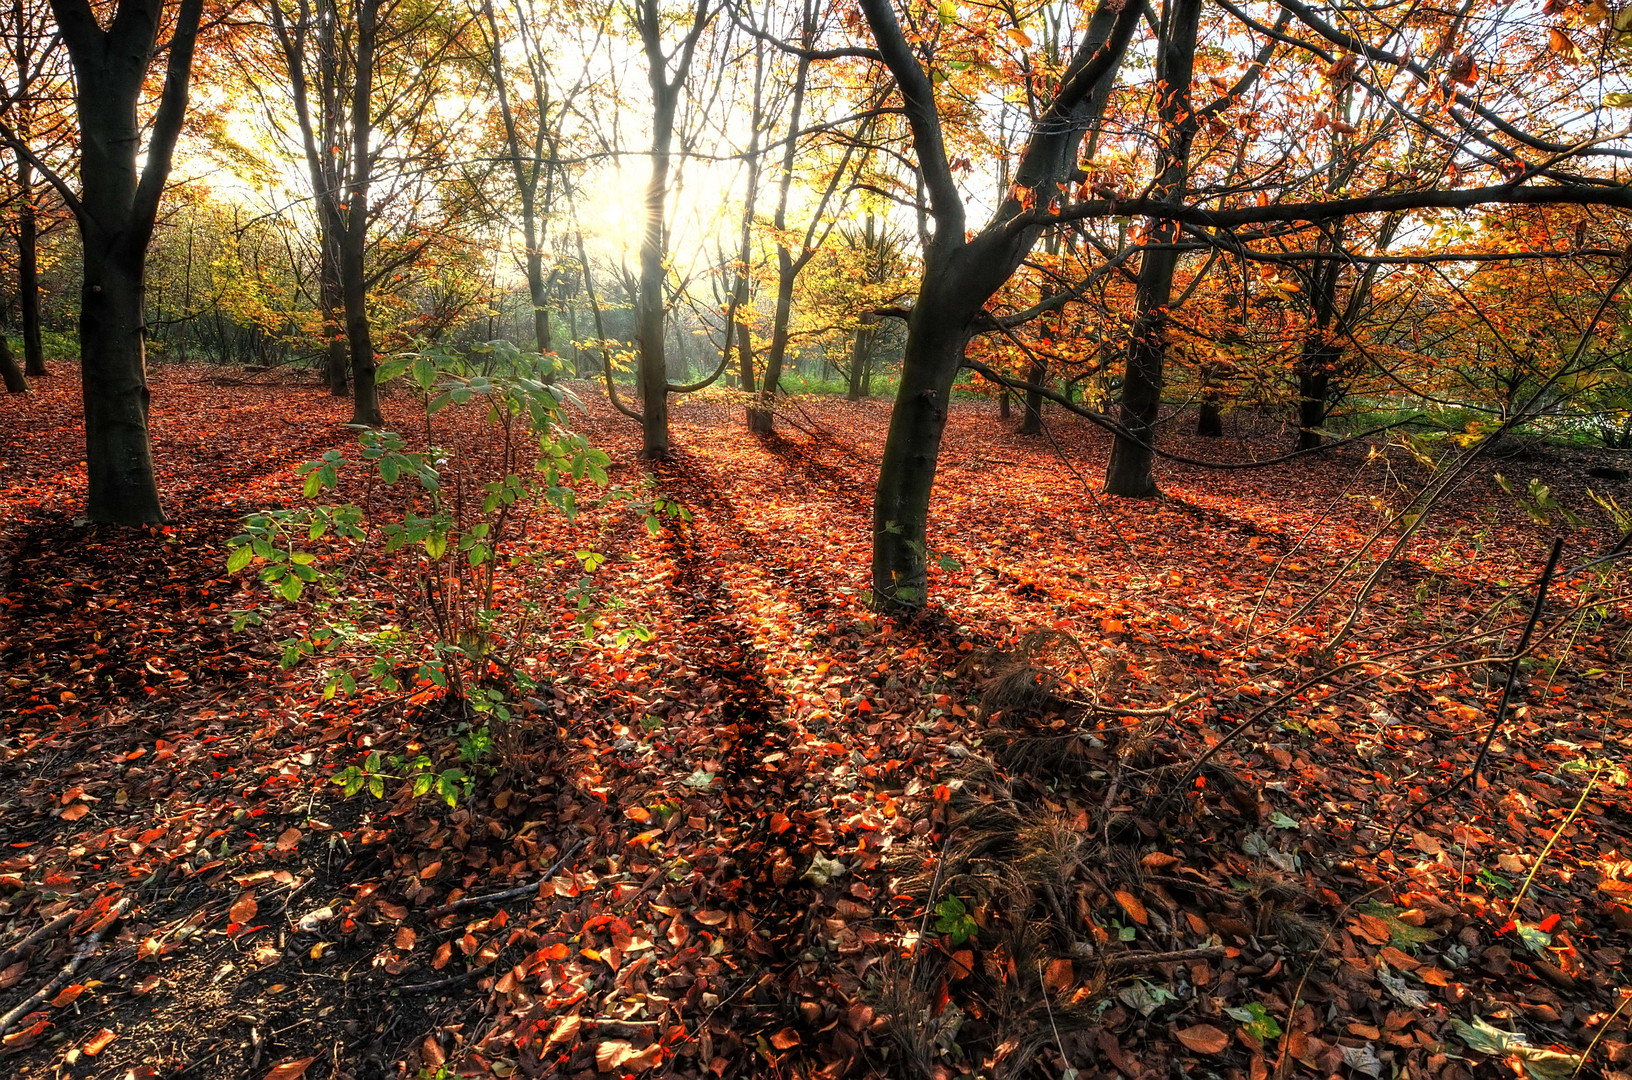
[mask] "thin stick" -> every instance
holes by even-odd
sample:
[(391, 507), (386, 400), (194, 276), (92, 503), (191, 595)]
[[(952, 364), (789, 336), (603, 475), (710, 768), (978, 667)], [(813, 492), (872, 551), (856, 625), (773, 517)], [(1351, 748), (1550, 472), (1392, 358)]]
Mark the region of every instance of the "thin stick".
[(1574, 806), (1562, 824), (1555, 830), (1533, 865), (1511, 905), (1508, 918), (1510, 922), (1515, 920), (1518, 908), (1542, 865), (1559, 838), (1571, 825), (1594, 788), (1605, 766), (1600, 763)]
[(1128, 953), (1108, 955), (1105, 960), (1107, 966), (1114, 969), (1123, 969), (1150, 966), (1171, 962), (1216, 959), (1226, 955), (1226, 949), (1222, 947), (1200, 947), (1191, 949), (1163, 952), (1148, 952)]
[(913, 945), (912, 956), (915, 963), (923, 940), (927, 934), (929, 923), (943, 879), (946, 855), (956, 828), (948, 831), (941, 850), (931, 888), (927, 901), (918, 936)]
[(67, 911), (34, 931), (0, 955), (0, 970), (7, 968), (29, 948), (40, 941), (52, 936), (78, 917), (79, 911)]
[(465, 897), (433, 910), (429, 915), (436, 917), (477, 906), (500, 903), (538, 893), (556, 874), (560, 872), (587, 842), (586, 838), (581, 838), (570, 847), (555, 864), (550, 867), (538, 881), (526, 885), (496, 893), (475, 897)]
[(1520, 661), (1527, 650), (1532, 636), (1542, 614), (1547, 591), (1558, 566), (1564, 542), (1562, 536), (1554, 539), (1549, 557), (1538, 584), (1536, 597), (1520, 640), (1512, 656), (1496, 716), (1489, 730), (1472, 767), (1465, 775), (1396, 823), (1383, 848), (1392, 848), (1402, 829), (1433, 806), (1442, 802), (1478, 778), (1496, 736), (1504, 725), (1514, 687), (1518, 677)]
[(1622, 999), (1615, 1011), (1602, 1025), (1592, 1041), (1583, 1053), (1571, 1077), (1572, 1080), (1579, 1074), (1598, 1043), (1605, 1035), (1628, 1004), (1632, 1004), (1632, 990), (1623, 990)]
[(107, 929), (123, 916), (131, 904), (131, 899), (125, 896), (113, 909), (102, 928), (93, 932), (79, 945), (72, 957), (44, 987), (0, 1018), (0, 1036), (7, 1034), (38, 1005), (54, 996), (57, 991), (71, 979), (86, 957), (96, 950)]

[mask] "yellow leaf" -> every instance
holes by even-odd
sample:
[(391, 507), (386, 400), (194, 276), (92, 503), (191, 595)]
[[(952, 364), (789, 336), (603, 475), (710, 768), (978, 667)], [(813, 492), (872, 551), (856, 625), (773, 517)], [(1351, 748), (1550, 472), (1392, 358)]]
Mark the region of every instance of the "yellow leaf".
[(1016, 44), (1022, 48), (1028, 48), (1033, 44), (1033, 40), (1026, 32), (1016, 26), (1007, 30), (1007, 34)]

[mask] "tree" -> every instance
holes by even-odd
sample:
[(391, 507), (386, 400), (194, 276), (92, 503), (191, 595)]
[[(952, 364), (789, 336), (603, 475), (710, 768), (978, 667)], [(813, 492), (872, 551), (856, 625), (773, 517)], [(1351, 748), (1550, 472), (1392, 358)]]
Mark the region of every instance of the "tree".
[[(1031, 124), (1010, 186), (984, 229), (966, 232), (966, 211), (948, 152), (942, 114), (962, 107), (939, 102), (936, 84), (949, 79), (949, 56), (961, 44), (970, 50), (956, 61), (973, 70), (996, 33), (957, 35), (956, 5), (941, 5), (905, 31), (889, 0), (863, 0), (860, 5), (879, 60), (893, 76), (909, 124), (933, 233), (927, 240), (923, 278), (910, 312), (902, 381), (885, 446), (874, 507), (873, 589), (876, 602), (885, 607), (922, 605), (926, 597), (927, 514), (951, 385), (972, 332), (991, 318), (983, 306), (1013, 273), (1045, 227), (1131, 216), (1171, 223), (1202, 246), (1235, 249), (1266, 238), (1298, 236), (1321, 222), (1354, 215), (1477, 208), (1491, 203), (1632, 207), (1632, 191), (1612, 179), (1578, 171), (1596, 158), (1627, 156), (1623, 148), (1578, 139), (1566, 109), (1530, 110), (1535, 84), (1515, 65), (1502, 65), (1500, 86), (1476, 98), (1462, 90), (1482, 76), (1470, 49), (1456, 47), (1461, 20), (1440, 26), (1442, 45), (1428, 65), (1337, 26), (1301, 0), (1278, 0), (1297, 27), (1297, 35), (1264, 24), (1231, 4), (1223, 7), (1237, 23), (1286, 43), (1302, 62), (1336, 65), (1344, 56), (1369, 93), (1392, 97), (1412, 121), (1388, 132), (1401, 144), (1407, 127), (1429, 125), (1452, 154), (1475, 145), (1474, 163), (1491, 181), (1468, 186), (1474, 167), (1432, 174), (1421, 168), (1388, 168), (1380, 144), (1368, 150), (1373, 166), (1347, 190), (1316, 198), (1292, 198), (1280, 175), (1287, 152), (1253, 166), (1240, 181), (1205, 191), (1198, 203), (1153, 190), (1137, 195), (1065, 187), (1084, 133), (1093, 123), (1097, 90), (1108, 87), (1145, 12), (1141, 4), (1100, 5), (1056, 81), (1053, 99)], [(1406, 28), (1388, 24), (1383, 13), (1370, 13), (1363, 30), (1386, 41), (1403, 40)], [(1302, 148), (1311, 118), (1305, 114), (1279, 132), (1283, 143)], [(1316, 94), (1287, 96), (1296, 108), (1324, 110)], [(1529, 131), (1494, 110), (1492, 102), (1536, 123)], [(1127, 443), (1150, 441), (1117, 424)], [(1439, 108), (1457, 134), (1440, 130)], [(924, 23), (938, 15), (943, 22), (933, 33)]]
[(1046, 225), (1040, 218), (1017, 228), (1013, 225), (1040, 196), (1046, 206), (1075, 167), (1077, 149), (1104, 97), (1094, 92), (1109, 81), (1140, 19), (1141, 5), (1101, 3), (1065, 69), (1053, 100), (1037, 117), (1014, 174), (1014, 181), (986, 228), (966, 236), (967, 211), (954, 179), (931, 75), (919, 61), (888, 0), (860, 0), (880, 60), (894, 76), (912, 134), (934, 230), (925, 247), (923, 278), (910, 314), (901, 381), (887, 435), (874, 504), (872, 575), (875, 601), (884, 606), (916, 607), (927, 598), (927, 516), (951, 387), (986, 301), (1013, 274)]
[(46, 376), (42, 339), (38, 247), (42, 232), (39, 211), (44, 186), (34, 161), (55, 161), (72, 134), (67, 108), (71, 93), (61, 36), (55, 31), (49, 9), (42, 0), (12, 0), (4, 63), (4, 75), (0, 75), (0, 130), (10, 131), (13, 161), (10, 177), (11, 230), (18, 250), (17, 283), (23, 337), (24, 371), (31, 376)]
[(292, 0), (269, 0), (266, 11), (287, 83), (318, 218), (321, 256), (320, 293), (328, 327), (330, 388), (340, 387), (336, 322), (342, 322), (351, 378), (352, 424), (375, 427), (383, 425), (376, 382), (377, 355), (370, 311), (371, 290), (383, 279), (414, 263), (449, 233), (447, 216), (434, 228), (419, 223), (419, 213), (443, 172), (454, 141), (449, 124), (433, 106), (447, 86), (446, 67), (461, 32), (440, 6), (409, 0)]
[(95, 523), (140, 524), (163, 521), (148, 425), (149, 395), (146, 374), (144, 293), (146, 253), (186, 112), (195, 48), (202, 18), (203, 0), (182, 0), (175, 11), (170, 37), (163, 47), (166, 74), (146, 135), (147, 163), (137, 164), (144, 132), (139, 113), (151, 67), (160, 50), (159, 36), (165, 13), (165, 0), (117, 0), (104, 29), (88, 0), (50, 0), (73, 67), (79, 135), (78, 192), (39, 158), (8, 124), (0, 134), (14, 152), (28, 156), (57, 189), (77, 221), (84, 253), (79, 332), (88, 479), (86, 517)]
[(643, 440), (641, 459), (661, 460), (669, 455), (668, 397), (670, 390), (665, 352), (666, 277), (667, 234), (665, 220), (677, 109), (692, 66), (698, 43), (715, 14), (712, 0), (696, 0), (689, 23), (677, 45), (670, 51), (663, 41), (666, 16), (657, 0), (638, 0), (628, 10), (640, 37), (651, 93), (652, 124), (649, 178), (645, 194), (636, 309), (636, 332)]
[[(551, 82), (554, 75), (546, 36), (552, 24), (551, 17), (540, 13), (530, 0), (512, 0), (508, 26), (502, 26), (492, 0), (482, 0), (481, 11), (485, 50), (481, 60), (483, 73), (491, 80), (502, 128), (501, 155), (509, 168), (519, 206), (525, 276), (532, 310), (535, 346), (542, 355), (554, 352), (551, 327), (551, 278), (544, 270), (545, 236), (562, 183), (560, 153), (565, 134), (565, 122), (590, 75), (586, 64), (573, 84), (557, 94)], [(505, 49), (512, 44), (522, 63), (521, 77), (516, 79)], [(511, 80), (526, 88), (526, 95), (518, 100)]]

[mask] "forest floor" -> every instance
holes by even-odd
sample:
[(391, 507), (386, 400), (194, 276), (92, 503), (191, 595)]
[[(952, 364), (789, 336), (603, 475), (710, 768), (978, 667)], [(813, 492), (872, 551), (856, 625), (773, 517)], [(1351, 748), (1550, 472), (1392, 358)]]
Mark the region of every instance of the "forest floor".
[[(1490, 476), (1544, 480), (1561, 503), (1594, 520), (1586, 467), (1605, 464), (1592, 452), (1528, 446), (1474, 467), (1381, 579), (1342, 644), (1325, 649), (1376, 555), (1339, 577), (1388, 506), (1400, 507), (1428, 478), (1408, 453), (1351, 447), (1258, 470), (1161, 465), (1162, 498), (1124, 502), (1094, 495), (1108, 440), (1083, 422), (1051, 414), (1048, 437), (1019, 437), (988, 402), (954, 404), (932, 518), (933, 605), (908, 621), (876, 616), (865, 605), (870, 499), (889, 406), (806, 399), (789, 406), (774, 437), (749, 437), (728, 399), (677, 403), (674, 459), (649, 471), (693, 516), (648, 534), (639, 512), (617, 504), (539, 523), (529, 541), (546, 689), (503, 730), (457, 809), (398, 790), (346, 799), (331, 778), (372, 751), (457, 756), (454, 734), (396, 697), (322, 698), (315, 669), (280, 669), (275, 640), (305, 617), (298, 608), (237, 634), (231, 612), (259, 601), (250, 575), (227, 575), (225, 543), (241, 514), (299, 500), (295, 465), (350, 442), (345, 407), (307, 385), (244, 382), (223, 369), (155, 369), (152, 426), (169, 526), (130, 530), (75, 526), (84, 487), (76, 373), (65, 364), (29, 396), (0, 401), (0, 977), (0, 1070), (17, 1077), (857, 1076), (1158, 1077), (1305, 1075), (1451, 1080), (1516, 1071), (1536, 1080), (1632, 1074), (1625, 987), (1632, 982), (1632, 701), (1627, 578), (1574, 569), (1615, 542), (1608, 529), (1569, 529), (1561, 572), (1480, 778), (1462, 787), (1492, 721), (1554, 530), (1527, 519)], [(638, 433), (591, 395), (586, 427), (624, 486), (639, 485)], [(595, 586), (617, 602), (586, 646), (565, 596), (584, 548), (608, 555)], [(1281, 437), (1166, 440), (1181, 454), (1239, 461), (1284, 452)], [(484, 902), (557, 869), (540, 893)]]

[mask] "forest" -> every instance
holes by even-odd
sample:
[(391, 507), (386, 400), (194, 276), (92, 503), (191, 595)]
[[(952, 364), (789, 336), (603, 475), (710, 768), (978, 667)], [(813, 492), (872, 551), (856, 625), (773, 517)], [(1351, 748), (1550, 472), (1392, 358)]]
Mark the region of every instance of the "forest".
[(10, 0), (0, 8), (0, 980), (0, 1071), (24, 1079), (438, 1080), (461, 1076), (969, 1080), (1632, 1080), (1632, 2), (1600, 0)]

